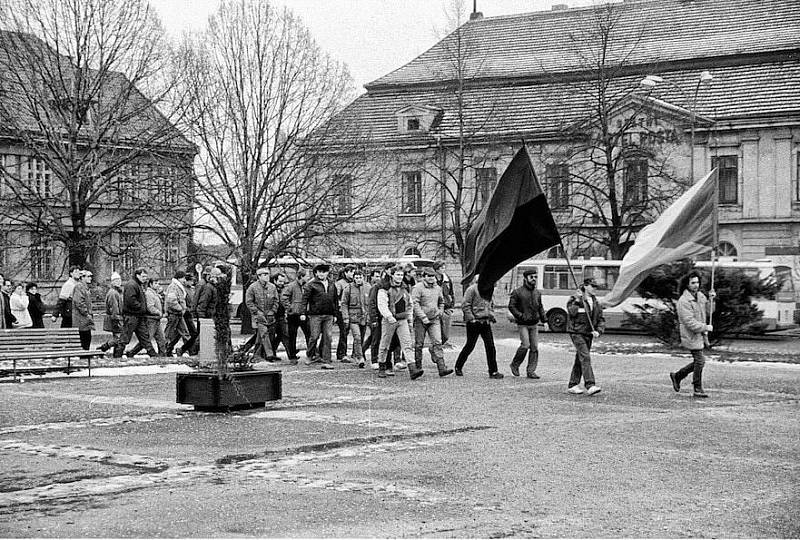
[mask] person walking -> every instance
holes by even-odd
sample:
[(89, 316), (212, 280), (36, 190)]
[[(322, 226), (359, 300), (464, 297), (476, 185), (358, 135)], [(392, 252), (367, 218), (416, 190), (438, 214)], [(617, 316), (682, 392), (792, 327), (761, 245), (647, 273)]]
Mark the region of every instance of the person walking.
[(92, 335), (92, 331), (94, 328), (91, 293), (89, 286), (92, 280), (93, 275), (91, 271), (86, 270), (82, 270), (78, 281), (73, 290), (71, 301), (72, 312), (71, 321), (72, 326), (78, 328), (80, 337), (81, 347), (85, 350), (89, 350), (91, 345)]
[(353, 337), (352, 356), (353, 360), (357, 362), (359, 368), (364, 368), (365, 362), (363, 347), (367, 327), (369, 299), (369, 288), (364, 282), (363, 270), (356, 269), (353, 274), (353, 281), (344, 286), (340, 302), (340, 310), (345, 324), (349, 329)]
[[(299, 359), (296, 342), (297, 342), (298, 329), (302, 329), (308, 353), (311, 346), (309, 342), (310, 331), (306, 320), (301, 320), (303, 291), (306, 281), (307, 271), (302, 268), (298, 268), (294, 280), (285, 287), (281, 294), (281, 300), (286, 313), (288, 338), (287, 336), (287, 353), (290, 364), (297, 364)], [(310, 358), (314, 354), (309, 354)]]
[(67, 328), (72, 327), (72, 299), (74, 289), (81, 277), (81, 270), (79, 266), (71, 266), (69, 270), (69, 276), (65, 283), (62, 285), (54, 311), (52, 315), (52, 321), (55, 323), (60, 316), (61, 320), (61, 328)]
[(10, 300), (11, 280), (6, 280), (2, 274), (0, 274), (0, 312), (3, 316), (0, 316), (0, 328), (8, 329), (12, 329), (15, 325), (17, 321), (11, 310)]
[(122, 282), (120, 274), (116, 272), (112, 272), (110, 280), (110, 284), (105, 297), (105, 315), (103, 325), (103, 330), (111, 333), (112, 337), (98, 348), (105, 352), (112, 348), (115, 357), (121, 357), (121, 351), (116, 347), (120, 341), (123, 328), (122, 303)]
[[(310, 336), (309, 343), (316, 344), (316, 350), (307, 352), (307, 365), (319, 363), (322, 369), (333, 369), (331, 358), (332, 328), (335, 323), (338, 303), (338, 298), (335, 285), (328, 279), (330, 268), (329, 264), (320, 263), (313, 268), (314, 278), (305, 285), (301, 306), (302, 313), (301, 320), (309, 320)], [(317, 339), (321, 340), (317, 345)]]
[(452, 349), (452, 345), (449, 342), (449, 338), (451, 329), (452, 315), (455, 304), (455, 299), (452, 281), (448, 274), (445, 271), (445, 263), (442, 261), (435, 261), (433, 267), (436, 273), (437, 284), (441, 287), (444, 300), (444, 307), (441, 318), (442, 347), (448, 349)]
[(413, 306), (408, 288), (404, 281), (405, 273), (402, 267), (398, 265), (391, 269), (389, 274), (390, 280), (387, 287), (381, 287), (377, 292), (377, 302), (378, 310), (382, 316), (381, 339), (379, 349), (379, 366), (378, 377), (385, 378), (387, 374), (387, 359), (392, 339), (396, 334), (412, 381), (424, 375), (424, 371), (413, 360), (413, 347), (410, 327), (413, 322)]
[(681, 293), (676, 306), (681, 340), (681, 345), (690, 351), (693, 361), (675, 372), (670, 373), (670, 378), (675, 392), (680, 392), (680, 383), (689, 373), (693, 373), (693, 396), (697, 398), (707, 398), (708, 394), (704, 390), (702, 382), (703, 369), (705, 364), (704, 348), (708, 345), (708, 333), (713, 331), (713, 327), (709, 322), (711, 314), (709, 300), (715, 298), (716, 294), (712, 289), (708, 298), (700, 290), (700, 274), (693, 271), (682, 278), (679, 289)]
[(195, 304), (196, 290), (196, 276), (192, 273), (187, 273), (185, 281), (186, 299), (187, 310), (184, 314), (184, 322), (189, 335), (189, 341), (184, 343), (180, 350), (175, 352), (180, 356), (197, 356), (199, 353), (199, 325), (200, 323)]
[[(336, 352), (337, 357), (337, 361), (344, 363), (350, 363), (351, 361), (347, 354), (348, 348), (348, 335), (350, 331), (349, 325), (344, 323), (344, 318), (341, 313), (339, 304), (337, 302), (336, 311), (336, 317), (339, 335)], [(347, 265), (342, 272), (340, 278), (335, 282), (337, 298), (341, 299), (344, 289), (353, 282), (353, 278), (356, 268), (351, 265)]]
[(288, 355), (289, 348), (288, 341), (288, 326), (286, 316), (286, 310), (282, 300), (282, 294), (288, 282), (288, 278), (284, 272), (279, 272), (270, 278), (276, 289), (278, 298), (275, 320), (274, 335), (272, 339), (272, 349), (277, 362), (278, 358), (277, 353), (278, 347), (282, 342)]
[[(148, 282), (145, 292), (146, 305), (147, 313), (145, 317), (148, 330), (148, 341), (151, 345), (155, 341), (158, 356), (167, 356), (165, 339), (161, 324), (161, 320), (163, 316), (163, 304), (161, 300), (161, 287), (156, 279), (150, 278)], [(128, 357), (132, 357), (139, 353), (146, 346), (140, 342), (133, 348), (127, 352)]]
[[(195, 316), (194, 320), (198, 337), (189, 353), (192, 357), (198, 355), (201, 345), (211, 351), (215, 351), (214, 338), (215, 334), (213, 318), (217, 302), (217, 290), (212, 283), (211, 275), (214, 271), (214, 267), (209, 265), (204, 268), (202, 277), (197, 285), (193, 301)], [(200, 323), (204, 320), (208, 320), (208, 323)], [(202, 327), (206, 327), (205, 332)]]
[(248, 288), (245, 295), (245, 304), (251, 315), (252, 320), (256, 327), (256, 344), (254, 352), (255, 361), (261, 361), (274, 362), (276, 358), (272, 347), (272, 343), (275, 333), (276, 313), (280, 304), (277, 290), (274, 284), (270, 282), (270, 270), (266, 267), (261, 267), (256, 270), (257, 279)]
[(517, 324), (520, 340), (520, 344), (510, 365), (510, 370), (515, 377), (520, 375), (519, 368), (528, 354), (527, 377), (533, 379), (540, 379), (536, 371), (538, 364), (538, 323), (546, 320), (541, 298), (541, 294), (536, 288), (537, 275), (535, 270), (529, 269), (523, 272), (523, 284), (512, 292), (509, 301), (508, 307)]
[(481, 297), (478, 291), (478, 275), (476, 275), (473, 282), (466, 290), (462, 302), (462, 308), (466, 328), (467, 340), (458, 356), (455, 367), (456, 376), (463, 376), (463, 368), (469, 356), (473, 351), (479, 336), (483, 341), (486, 355), (489, 378), (494, 379), (503, 379), (504, 375), (498, 371), (496, 359), (496, 352), (491, 325), (496, 322), (492, 300)]
[(444, 299), (441, 287), (437, 283), (436, 271), (432, 268), (427, 267), (422, 270), (422, 280), (413, 287), (411, 294), (414, 316), (414, 333), (415, 341), (414, 352), (415, 364), (418, 369), (422, 368), (423, 347), (427, 336), (430, 342), (429, 351), (432, 361), (436, 364), (440, 378), (453, 373), (453, 369), (448, 369), (445, 363), (442, 346), (441, 319), (444, 309)]
[(29, 298), (24, 289), (24, 284), (20, 282), (16, 284), (13, 292), (10, 296), (10, 308), (13, 316), (17, 319), (16, 328), (31, 328), (33, 324), (29, 311)]
[(166, 343), (165, 348), (165, 355), (171, 358), (175, 346), (181, 338), (183, 340), (184, 350), (190, 339), (190, 335), (184, 317), (188, 310), (186, 283), (186, 273), (182, 270), (177, 270), (174, 274), (173, 278), (167, 288), (165, 296), (165, 310), (167, 318), (167, 322), (165, 332)]
[(594, 294), (596, 285), (594, 278), (586, 278), (576, 294), (570, 297), (567, 303), (567, 311), (568, 315), (567, 330), (576, 349), (575, 358), (568, 384), (568, 392), (572, 394), (584, 394), (584, 389), (579, 386), (582, 377), (584, 381), (586, 395), (593, 395), (600, 392), (601, 388), (596, 382), (592, 366), (590, 353), (593, 339), (599, 337), (605, 328), (605, 321), (602, 306)]
[(156, 357), (157, 353), (149, 339), (149, 331), (147, 321), (147, 301), (144, 287), (149, 278), (146, 268), (136, 268), (129, 282), (124, 285), (123, 292), (122, 312), (123, 318), (123, 329), (119, 343), (115, 346), (114, 357), (121, 357), (125, 347), (129, 344), (131, 338), (135, 334), (139, 343), (143, 344), (148, 354), (152, 357)]
[(43, 321), (46, 310), (45, 306), (38, 291), (38, 284), (31, 282), (26, 285), (26, 293), (29, 299), (28, 310), (32, 323), (32, 328), (44, 328), (44, 323)]

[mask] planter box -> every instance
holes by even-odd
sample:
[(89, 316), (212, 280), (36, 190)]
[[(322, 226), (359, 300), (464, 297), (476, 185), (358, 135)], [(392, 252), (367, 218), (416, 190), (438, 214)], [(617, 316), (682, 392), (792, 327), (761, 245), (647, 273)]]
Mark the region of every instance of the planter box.
[(263, 407), (266, 401), (282, 399), (282, 375), (280, 371), (248, 371), (230, 373), (230, 379), (220, 380), (214, 372), (181, 373), (176, 375), (176, 399), (178, 403), (194, 405), (195, 410), (220, 411), (249, 408)]

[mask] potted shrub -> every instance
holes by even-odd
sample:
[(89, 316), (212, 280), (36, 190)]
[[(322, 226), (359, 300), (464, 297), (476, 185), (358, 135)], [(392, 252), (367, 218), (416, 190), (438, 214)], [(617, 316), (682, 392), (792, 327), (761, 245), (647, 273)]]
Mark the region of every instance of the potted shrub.
[(282, 398), (281, 370), (254, 370), (253, 363), (252, 340), (234, 350), (231, 343), (230, 316), (228, 307), (231, 285), (231, 268), (227, 266), (219, 266), (212, 272), (210, 280), (215, 289), (217, 300), (213, 317), (215, 336), (215, 364), (212, 370), (202, 370), (192, 373), (176, 374), (176, 399), (178, 403), (194, 405), (196, 410), (230, 410), (265, 406), (266, 401), (276, 400)]

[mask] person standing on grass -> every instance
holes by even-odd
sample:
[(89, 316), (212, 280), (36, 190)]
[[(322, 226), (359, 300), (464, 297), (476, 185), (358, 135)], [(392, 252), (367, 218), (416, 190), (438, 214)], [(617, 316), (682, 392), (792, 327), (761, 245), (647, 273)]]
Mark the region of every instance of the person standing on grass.
[(29, 308), (29, 298), (24, 289), (24, 283), (20, 282), (15, 285), (14, 291), (10, 296), (10, 304), (11, 312), (17, 320), (16, 327), (19, 328), (31, 328), (33, 324), (28, 308)]
[(71, 301), (72, 309), (72, 325), (79, 330), (81, 346), (84, 350), (89, 350), (91, 345), (92, 331), (94, 328), (91, 293), (89, 286), (92, 280), (93, 274), (87, 270), (81, 270), (80, 277), (78, 282), (74, 287)]
[(105, 316), (103, 326), (104, 331), (110, 332), (112, 335), (111, 339), (99, 346), (100, 350), (105, 351), (112, 349), (116, 352), (120, 353), (117, 357), (121, 357), (121, 351), (117, 351), (116, 346), (120, 341), (123, 327), (122, 304), (122, 282), (120, 274), (116, 272), (112, 272), (109, 287), (105, 299)]
[(568, 320), (567, 325), (567, 330), (576, 349), (575, 359), (568, 384), (568, 392), (572, 394), (583, 394), (584, 390), (578, 385), (583, 377), (586, 395), (593, 395), (601, 391), (601, 387), (596, 382), (592, 366), (590, 353), (593, 339), (599, 337), (605, 328), (605, 321), (602, 306), (594, 294), (596, 285), (594, 278), (586, 278), (576, 294), (570, 297), (567, 303)]
[(520, 375), (519, 368), (528, 354), (527, 377), (533, 379), (539, 379), (536, 370), (538, 366), (538, 322), (545, 322), (545, 315), (541, 300), (541, 295), (536, 286), (537, 275), (535, 270), (529, 269), (523, 272), (523, 284), (512, 292), (509, 301), (508, 307), (517, 325), (520, 338), (520, 344), (510, 366), (511, 372), (515, 377)]
[(496, 322), (492, 300), (481, 297), (478, 291), (478, 275), (475, 275), (474, 282), (466, 289), (462, 303), (462, 309), (466, 326), (467, 340), (458, 356), (455, 367), (456, 376), (463, 376), (463, 368), (469, 356), (473, 351), (479, 336), (483, 340), (486, 355), (489, 378), (494, 379), (504, 379), (503, 374), (499, 372), (496, 360), (496, 352), (491, 325)]
[(32, 328), (44, 328), (44, 324), (43, 321), (46, 310), (45, 306), (38, 291), (38, 284), (31, 282), (26, 285), (26, 293), (29, 300), (28, 309), (32, 322)]
[[(670, 373), (670, 377), (674, 391), (680, 392), (680, 383), (689, 373), (693, 373), (693, 396), (697, 398), (707, 398), (708, 396), (703, 387), (702, 380), (703, 370), (705, 362), (704, 349), (708, 344), (708, 333), (713, 331), (713, 326), (708, 324), (711, 314), (708, 298), (700, 290), (700, 276), (697, 272), (693, 271), (682, 278), (679, 289), (681, 293), (676, 308), (678, 319), (681, 345), (690, 351), (693, 361), (676, 372)], [(716, 295), (715, 291), (711, 291), (708, 296), (713, 300)]]

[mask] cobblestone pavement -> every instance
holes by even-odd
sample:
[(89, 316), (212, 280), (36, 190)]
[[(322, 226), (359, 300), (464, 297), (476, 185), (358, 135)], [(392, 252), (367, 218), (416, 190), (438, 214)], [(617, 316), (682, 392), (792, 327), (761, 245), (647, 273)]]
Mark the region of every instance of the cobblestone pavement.
[[(426, 354), (424, 378), (411, 382), (406, 372), (381, 380), (371, 370), (338, 363), (332, 372), (282, 364), (285, 398), (258, 409), (227, 414), (196, 412), (174, 401), (176, 376), (153, 367), (152, 373), (124, 375), (126, 367), (98, 370), (99, 376), (44, 379), (0, 386), (0, 534), (4, 536), (80, 537), (85, 536), (138, 537), (274, 536), (311, 537), (507, 537), (556, 536), (581, 537), (655, 536), (790, 537), (800, 536), (800, 462), (800, 368), (795, 365), (710, 362), (706, 370), (708, 401), (673, 392), (666, 374), (688, 360), (640, 348), (623, 355), (595, 354), (595, 369), (603, 391), (592, 397), (565, 394), (572, 352), (553, 336), (543, 337), (538, 380), (512, 377), (506, 368), (517, 344), (509, 334), (498, 333), (498, 356), (505, 380), (488, 380), (480, 344), (465, 368), (465, 377), (438, 378)], [(445, 351), (451, 365), (459, 348)], [(177, 371), (189, 368), (174, 364), (165, 367)]]

